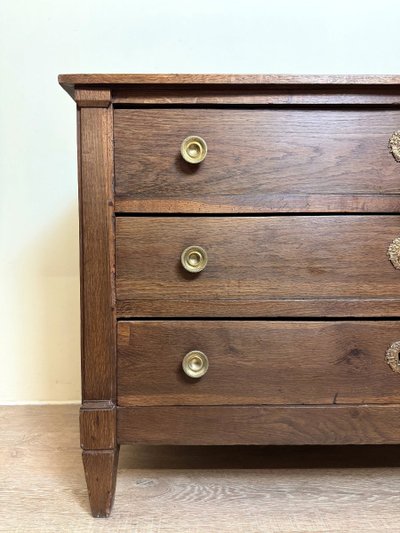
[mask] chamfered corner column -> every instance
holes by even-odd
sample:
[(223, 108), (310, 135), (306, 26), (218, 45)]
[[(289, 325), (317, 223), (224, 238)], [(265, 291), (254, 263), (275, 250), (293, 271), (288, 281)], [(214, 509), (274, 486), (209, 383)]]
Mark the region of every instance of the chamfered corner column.
[(82, 405), (80, 415), (81, 446), (83, 450), (83, 462), (92, 514), (96, 517), (105, 517), (110, 514), (114, 498), (119, 450), (116, 431), (116, 326), (115, 303), (115, 262), (113, 172), (113, 113), (110, 90), (106, 88), (85, 88), (75, 88), (75, 98), (78, 108), (79, 199), (80, 231), (81, 313), (82, 391)]

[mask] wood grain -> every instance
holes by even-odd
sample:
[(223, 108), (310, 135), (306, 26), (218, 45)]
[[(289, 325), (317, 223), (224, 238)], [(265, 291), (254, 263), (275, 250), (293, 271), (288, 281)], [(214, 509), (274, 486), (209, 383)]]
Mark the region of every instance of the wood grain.
[(97, 518), (102, 517), (107, 517), (110, 515), (114, 499), (116, 483), (117, 469), (119, 448), (115, 448), (111, 450), (93, 451), (83, 451), (82, 456), (88, 492), (92, 515)]
[(83, 402), (80, 412), (80, 425), (81, 447), (85, 450), (103, 450), (116, 448), (116, 412), (115, 403), (105, 401), (87, 402)]
[(376, 74), (358, 75), (317, 75), (269, 74), (189, 74), (161, 73), (157, 74), (129, 73), (109, 74), (111, 73), (71, 74), (60, 74), (58, 80), (61, 85), (71, 84), (82, 85), (119, 85), (142, 84), (168, 84), (172, 83), (185, 84), (212, 84), (216, 83), (225, 84), (269, 84), (284, 85), (288, 84), (315, 85), (328, 85), (332, 84), (345, 85), (395, 85), (400, 84), (400, 75), (380, 75)]
[[(118, 447), (116, 443), (116, 420), (114, 404), (116, 393), (116, 328), (115, 305), (115, 248), (113, 194), (113, 115), (111, 107), (104, 108), (104, 99), (108, 92), (103, 90), (85, 90), (81, 95), (78, 124), (79, 158), (80, 251), (81, 295), (82, 380), (81, 441), (83, 448), (82, 457), (93, 516), (108, 516), (113, 502), (118, 458)], [(108, 451), (98, 451), (106, 447)]]
[(394, 511), (400, 489), (398, 448), (393, 446), (273, 446), (269, 447), (239, 446), (150, 446), (138, 445), (121, 447), (115, 505), (113, 512), (107, 520), (94, 519), (90, 514), (84, 476), (80, 458), (77, 405), (56, 406), (1, 406), (0, 411), (0, 505), (3, 510), (0, 529), (5, 532), (29, 533), (36, 531), (47, 533), (71, 532), (166, 533), (210, 532), (257, 533), (263, 532), (286, 533), (322, 532), (327, 533), (394, 532), (400, 530), (400, 516)]
[(195, 199), (188, 198), (182, 199), (161, 198), (153, 199), (146, 198), (136, 199), (133, 194), (129, 197), (120, 197), (115, 199), (115, 209), (118, 214), (131, 213), (195, 213), (206, 213), (210, 214), (219, 213), (262, 213), (266, 214), (287, 213), (382, 213), (396, 213), (400, 211), (400, 195), (396, 194), (313, 194), (278, 194), (272, 193), (267, 196), (256, 197), (249, 194), (241, 194), (240, 197), (228, 198), (223, 195), (199, 196)]
[(219, 99), (223, 98), (223, 91), (228, 92), (234, 88), (239, 93), (248, 88), (256, 87), (269, 89), (274, 87), (285, 92), (285, 85), (293, 92), (297, 90), (311, 94), (322, 87), (336, 87), (338, 91), (343, 93), (361, 89), (357, 103), (369, 102), (363, 98), (363, 89), (372, 92), (378, 88), (381, 95), (388, 90), (397, 90), (400, 83), (400, 76), (396, 75), (319, 75), (239, 74), (60, 74), (58, 78), (59, 84), (74, 98), (75, 96), (75, 88), (79, 89), (87, 87), (91, 88), (109, 86), (113, 91), (126, 88), (128, 86), (133, 89), (137, 86), (141, 86), (143, 96), (145, 100), (151, 90), (160, 86), (172, 86), (171, 97), (176, 91), (176, 87), (188, 87), (192, 90), (198, 86), (206, 88), (214, 86), (220, 89)]
[(197, 445), (253, 445), (277, 445), (288, 444), (295, 445), (316, 444), (320, 445), (345, 444), (400, 444), (400, 432), (398, 426), (400, 411), (400, 405), (372, 406), (342, 406), (336, 405), (324, 406), (175, 406), (117, 407), (117, 435), (120, 444), (129, 443)]
[(84, 400), (111, 400), (115, 398), (115, 302), (113, 275), (115, 266), (113, 206), (112, 109), (82, 107), (79, 112), (80, 172), (79, 186), (80, 196), (81, 290), (82, 358), (82, 394)]
[[(118, 406), (167, 405), (326, 404), (400, 403), (400, 376), (392, 371), (385, 361), (386, 350), (395, 340), (400, 339), (400, 321), (297, 322), (279, 321), (182, 321), (146, 321), (120, 322), (118, 326)], [(190, 350), (199, 350), (205, 353), (210, 361), (207, 374), (200, 379), (187, 378), (182, 369), (182, 359)]]
[[(326, 105), (333, 106), (364, 105), (387, 106), (400, 105), (400, 86), (394, 86), (382, 87), (353, 85), (341, 86), (332, 86), (324, 85), (320, 86), (266, 85), (250, 85), (222, 86), (218, 84), (196, 85), (151, 85), (114, 86), (112, 93), (113, 104), (123, 106), (136, 105), (147, 106), (170, 105), (203, 105), (214, 106), (222, 105), (226, 106), (241, 105), (259, 106), (306, 105)], [(77, 99), (76, 91), (70, 94)]]
[[(327, 216), (321, 217), (303, 216), (269, 217), (175, 217), (119, 217), (116, 222), (117, 285), (117, 300), (122, 304), (131, 301), (133, 311), (136, 299), (157, 301), (160, 308), (163, 301), (183, 300), (193, 305), (185, 308), (189, 316), (197, 316), (196, 301), (209, 302), (209, 306), (202, 305), (208, 316), (214, 316), (214, 311), (220, 301), (242, 300), (246, 306), (254, 299), (257, 303), (266, 298), (265, 309), (270, 299), (279, 299), (283, 315), (286, 302), (286, 313), (291, 312), (293, 301), (305, 299), (315, 303), (344, 299), (359, 300), (368, 299), (372, 309), (376, 299), (398, 300), (399, 271), (394, 268), (387, 257), (388, 244), (399, 234), (400, 216)], [(208, 254), (208, 264), (203, 272), (196, 274), (187, 273), (180, 264), (181, 251), (193, 244), (203, 246)], [(236, 301), (236, 314), (240, 315), (240, 304)], [(337, 314), (341, 312), (342, 306), (337, 307)]]
[[(115, 131), (115, 160), (117, 209), (147, 212), (216, 212), (292, 210), (372, 211), (376, 209), (375, 201), (388, 211), (393, 204), (384, 205), (384, 195), (396, 195), (397, 209), (399, 205), (399, 166), (388, 150), (388, 138), (400, 126), (400, 110), (281, 109), (198, 109), (116, 109), (114, 113)], [(208, 148), (207, 158), (199, 165), (187, 164), (180, 154), (181, 141), (189, 135), (199, 135), (206, 140)], [(355, 206), (346, 197), (355, 195)]]
[(100, 107), (109, 108), (112, 96), (111, 95), (111, 91), (108, 87), (103, 89), (99, 88), (95, 90), (88, 88), (84, 88), (80, 89), (75, 89), (75, 100), (78, 107)]
[[(365, 298), (361, 299), (347, 298), (315, 299), (299, 298), (274, 298), (241, 300), (229, 299), (220, 299), (212, 301), (212, 316), (223, 318), (247, 318), (321, 317), (350, 317), (369, 317), (373, 318), (390, 317), (400, 317), (399, 299), (395, 298)], [(174, 299), (145, 299), (123, 300), (117, 302), (117, 314), (118, 318), (136, 317), (141, 318), (168, 317), (193, 317), (202, 318), (210, 316), (210, 299), (192, 299), (183, 297)]]

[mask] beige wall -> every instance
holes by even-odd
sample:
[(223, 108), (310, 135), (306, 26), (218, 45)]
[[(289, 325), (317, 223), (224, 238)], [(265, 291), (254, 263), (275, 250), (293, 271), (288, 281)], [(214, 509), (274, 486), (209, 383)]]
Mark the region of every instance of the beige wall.
[(187, 72), (288, 73), (400, 73), (398, 46), (400, 7), (399, 1), (301, 1), (203, 0), (196, 2), (170, 0), (148, 1), (126, 0), (1, 0), (0, 5), (0, 198), (1, 294), (0, 347), (1, 353), (0, 402), (47, 401), (67, 401), (80, 399), (77, 187), (74, 103), (57, 84), (57, 74), (63, 72)]

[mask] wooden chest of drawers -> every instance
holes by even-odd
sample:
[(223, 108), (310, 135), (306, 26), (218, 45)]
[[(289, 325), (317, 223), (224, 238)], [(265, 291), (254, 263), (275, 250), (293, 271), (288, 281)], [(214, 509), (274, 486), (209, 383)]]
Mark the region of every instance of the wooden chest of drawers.
[(321, 77), (197, 75), (62, 75), (59, 82), (77, 101), (78, 121), (81, 257), (82, 375), (81, 446), (93, 516), (108, 516), (114, 496), (119, 444), (129, 443), (178, 444), (400, 444), (400, 77)]

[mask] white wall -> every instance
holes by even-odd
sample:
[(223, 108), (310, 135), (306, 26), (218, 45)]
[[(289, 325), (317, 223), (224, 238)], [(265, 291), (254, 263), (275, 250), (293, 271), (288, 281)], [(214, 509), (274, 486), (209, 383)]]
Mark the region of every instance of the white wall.
[(186, 1), (170, 0), (0, 0), (0, 254), (1, 259), (0, 376), (0, 402), (78, 400), (80, 395), (77, 189), (74, 102), (57, 84), (57, 73), (88, 72), (332, 73), (400, 73), (399, 42), (400, 3), (396, 0), (371, 1), (275, 0), (210, 0)]

